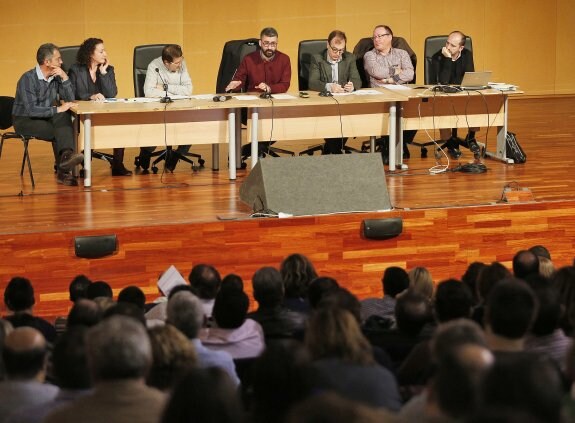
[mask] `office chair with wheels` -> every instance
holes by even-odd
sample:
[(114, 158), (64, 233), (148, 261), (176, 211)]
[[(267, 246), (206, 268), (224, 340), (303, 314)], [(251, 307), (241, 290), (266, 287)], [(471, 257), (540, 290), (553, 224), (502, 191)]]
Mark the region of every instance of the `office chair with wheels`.
[[(29, 151), (29, 142), (34, 139), (50, 142), (54, 146), (53, 140), (46, 140), (32, 136), (19, 133), (15, 131), (11, 132), (6, 131), (1, 134), (0, 143), (0, 157), (1, 159), (4, 141), (10, 139), (18, 139), (22, 141), (24, 148), (20, 174), (21, 179), (23, 178), (24, 168), (26, 164), (27, 166), (33, 188), (35, 188), (35, 182), (33, 174)], [(0, 96), (0, 130), (6, 130), (12, 127), (13, 125), (12, 111), (14, 102), (14, 97), (4, 96)]]
[[(365, 71), (363, 60), (364, 54), (374, 48), (373, 39), (370, 37), (360, 39), (354, 48), (353, 52), (356, 57), (358, 70), (362, 80), (363, 87), (371, 87), (369, 76)], [(402, 49), (408, 53), (414, 69), (414, 79), (409, 83), (413, 84), (416, 82), (417, 56), (416, 54), (403, 37), (399, 37), (394, 35), (392, 41), (392, 48)], [(412, 144), (416, 145), (413, 140), (416, 134), (417, 130), (405, 130), (403, 133), (403, 154), (405, 158), (409, 158), (409, 151), (406, 144)], [(389, 138), (387, 135), (376, 139), (376, 151), (381, 151), (385, 162), (387, 159), (386, 148), (388, 148)], [(362, 145), (362, 151), (369, 151), (371, 141), (365, 141)]]
[[(259, 38), (249, 38), (247, 39), (227, 41), (224, 46), (217, 79), (216, 90), (219, 93), (223, 93), (226, 87), (233, 78), (240, 64), (245, 56), (259, 49)], [(276, 141), (264, 141), (258, 143), (258, 154), (261, 158), (267, 155), (274, 157), (279, 157), (279, 154), (285, 154), (294, 155), (295, 153), (287, 150), (272, 146)], [(251, 146), (249, 143), (241, 146), (241, 156), (240, 160), (242, 169), (246, 167), (245, 161), (251, 156)], [(247, 122), (247, 108), (241, 108), (241, 123), (245, 125)], [(236, 137), (239, 141), (242, 137)]]
[[(80, 46), (63, 46), (65, 47), (58, 47), (62, 57), (62, 68), (66, 73), (74, 63), (76, 63), (77, 52), (78, 52)], [(113, 155), (97, 151), (92, 151), (92, 158), (103, 160), (107, 162), (112, 166), (113, 159)], [(79, 125), (79, 121), (77, 118), (75, 121), (75, 125)], [(81, 176), (83, 176), (83, 171), (81, 171)], [(57, 169), (56, 164), (55, 166), (55, 172)]]
[[(136, 97), (145, 97), (144, 86), (148, 66), (152, 60), (162, 55), (162, 50), (167, 44), (155, 44), (135, 46), (133, 54), (133, 74), (134, 92)], [(155, 160), (151, 163), (151, 169), (155, 175), (158, 171), (157, 164), (171, 155), (175, 155), (178, 159), (190, 164), (193, 170), (197, 170), (195, 163), (187, 157), (193, 157), (198, 159), (199, 167), (204, 167), (205, 162), (202, 158), (200, 154), (190, 152), (183, 154), (174, 150), (172, 146), (167, 146), (165, 150), (160, 150), (148, 153), (148, 157), (142, 158), (142, 150), (139, 156), (135, 157), (134, 165), (137, 169), (140, 168), (144, 171), (147, 171), (150, 164), (150, 158), (155, 156)]]
[[(309, 75), (312, 55), (319, 54), (326, 50), (327, 46), (327, 39), (315, 39), (313, 40), (306, 40), (300, 41), (298, 48), (298, 86), (300, 91), (305, 91), (309, 89)], [(324, 152), (325, 143), (313, 146), (300, 152), (299, 155), (312, 155), (316, 151)], [(347, 153), (356, 152), (360, 152), (360, 151), (348, 146), (344, 145), (342, 150)]]
[[(435, 36), (430, 36), (425, 39), (424, 48), (424, 83), (427, 85), (434, 85), (438, 84), (438, 76), (433, 66), (432, 56), (444, 47), (448, 38), (448, 35), (437, 35)], [(438, 144), (442, 150), (445, 146), (446, 142), (442, 141), (438, 141), (434, 142), (430, 141), (431, 142), (417, 143), (412, 143), (421, 147), (421, 156), (424, 157), (427, 155), (427, 147)], [(473, 51), (471, 38), (466, 35), (465, 49), (467, 49), (471, 52)], [(452, 137), (457, 139), (457, 128), (452, 128)]]

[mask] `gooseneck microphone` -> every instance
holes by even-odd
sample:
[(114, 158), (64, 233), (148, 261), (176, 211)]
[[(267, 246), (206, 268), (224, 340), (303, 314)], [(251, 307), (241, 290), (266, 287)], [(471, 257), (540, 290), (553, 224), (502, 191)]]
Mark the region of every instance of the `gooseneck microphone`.
[(163, 88), (165, 92), (165, 96), (159, 101), (162, 103), (170, 103), (174, 101), (168, 96), (168, 85), (161, 75), (159, 68), (155, 68), (155, 70), (157, 73), (163, 84)]

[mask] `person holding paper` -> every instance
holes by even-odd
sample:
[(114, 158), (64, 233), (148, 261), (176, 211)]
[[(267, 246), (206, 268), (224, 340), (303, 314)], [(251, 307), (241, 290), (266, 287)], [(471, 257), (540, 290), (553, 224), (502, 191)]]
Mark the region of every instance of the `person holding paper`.
[[(144, 85), (144, 92), (146, 97), (157, 98), (173, 95), (189, 96), (192, 94), (193, 86), (191, 78), (188, 71), (181, 46), (174, 44), (168, 44), (163, 48), (161, 56), (151, 61), (147, 69)], [(192, 145), (179, 145), (176, 151), (177, 155), (171, 154), (167, 157), (165, 165), (167, 170), (173, 172), (177, 164), (179, 155), (183, 157), (190, 149)], [(151, 153), (157, 148), (153, 146), (140, 148), (139, 165), (144, 169), (148, 169), (150, 165)]]
[[(117, 87), (115, 77), (114, 68), (110, 63), (102, 39), (96, 38), (88, 38), (81, 44), (77, 54), (77, 63), (71, 66), (69, 73), (75, 93), (76, 100), (82, 100), (103, 101), (107, 98), (114, 98), (117, 94)], [(131, 171), (125, 168), (123, 163), (124, 153), (124, 148), (113, 148), (112, 176), (128, 176), (133, 175)]]
[[(345, 32), (334, 30), (329, 34), (327, 42), (326, 50), (319, 54), (314, 54), (311, 58), (309, 74), (309, 89), (317, 91), (325, 91), (333, 93), (337, 93), (352, 92), (356, 89), (361, 88), (361, 78), (357, 68), (355, 56), (351, 53), (346, 51), (346, 44), (347, 40)], [(323, 154), (341, 154), (347, 138), (330, 138), (325, 140), (325, 144), (323, 150)]]
[[(460, 31), (454, 31), (449, 34), (444, 47), (435, 53), (432, 57), (432, 81), (444, 85), (451, 84), (460, 85), (465, 73), (474, 71), (474, 67), (473, 54), (470, 50), (465, 48), (466, 40), (466, 35)], [(460, 143), (457, 137), (452, 135), (452, 129), (440, 129), (441, 140), (445, 141), (449, 153), (455, 160), (461, 156), (461, 152), (458, 147)], [(479, 158), (480, 149), (475, 138), (475, 133), (479, 128), (468, 128), (470, 129), (464, 142), (474, 154), (475, 158)]]

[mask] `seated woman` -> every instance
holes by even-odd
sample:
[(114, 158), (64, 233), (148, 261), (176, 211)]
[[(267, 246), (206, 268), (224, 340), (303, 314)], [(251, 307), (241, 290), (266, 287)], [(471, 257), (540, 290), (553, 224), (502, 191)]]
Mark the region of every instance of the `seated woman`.
[[(71, 66), (69, 74), (75, 93), (76, 100), (85, 100), (102, 101), (106, 98), (114, 98), (117, 94), (117, 90), (114, 69), (109, 63), (102, 39), (96, 38), (88, 38), (81, 44), (77, 54), (77, 63)], [(124, 153), (124, 148), (113, 148), (112, 176), (128, 176), (133, 173), (124, 167), (123, 161)]]

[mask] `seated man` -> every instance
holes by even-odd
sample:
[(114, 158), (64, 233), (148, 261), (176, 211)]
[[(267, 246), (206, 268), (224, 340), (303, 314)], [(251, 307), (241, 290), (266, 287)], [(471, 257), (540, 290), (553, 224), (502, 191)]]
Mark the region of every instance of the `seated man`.
[[(334, 93), (352, 92), (356, 89), (361, 88), (361, 78), (358, 72), (355, 57), (352, 53), (346, 51), (346, 45), (347, 39), (345, 33), (338, 30), (334, 30), (329, 34), (326, 49), (320, 54), (316, 54), (311, 57), (309, 76), (309, 89), (317, 91), (323, 91)], [(347, 138), (330, 138), (325, 140), (325, 145), (323, 149), (323, 154), (341, 154)]]
[[(465, 72), (473, 72), (474, 68), (473, 55), (471, 51), (465, 48), (466, 39), (466, 35), (459, 31), (453, 31), (449, 35), (445, 46), (432, 56), (432, 66), (434, 78), (434, 82), (441, 84), (453, 84), (457, 85), (461, 84)], [(451, 156), (455, 159), (459, 158), (461, 154), (457, 137), (452, 136), (452, 130), (448, 129), (440, 129), (441, 140), (446, 141), (446, 146)], [(474, 155), (477, 160), (480, 154), (480, 149), (475, 139), (475, 133), (478, 128), (470, 128), (465, 141)]]
[[(165, 46), (162, 51), (162, 55), (154, 60), (148, 65), (144, 86), (144, 92), (146, 97), (162, 98), (166, 96), (175, 95), (191, 96), (193, 87), (192, 81), (187, 69), (182, 50), (179, 45), (170, 44)], [(173, 172), (176, 166), (180, 156), (184, 156), (190, 149), (191, 145), (179, 145), (175, 154), (167, 156), (165, 166), (167, 170)], [(151, 154), (156, 147), (151, 147), (142, 147), (140, 150), (140, 166), (144, 169), (149, 169)]]
[(13, 122), (16, 132), (46, 140), (54, 140), (57, 168), (57, 182), (69, 186), (77, 186), (78, 182), (71, 173), (72, 168), (83, 161), (83, 155), (74, 152), (75, 146), (74, 132), (70, 113), (68, 111), (74, 104), (74, 89), (68, 76), (62, 68), (62, 60), (60, 52), (56, 45), (49, 43), (40, 46), (36, 56), (37, 64), (35, 68), (24, 73), (18, 82), (13, 109)]

